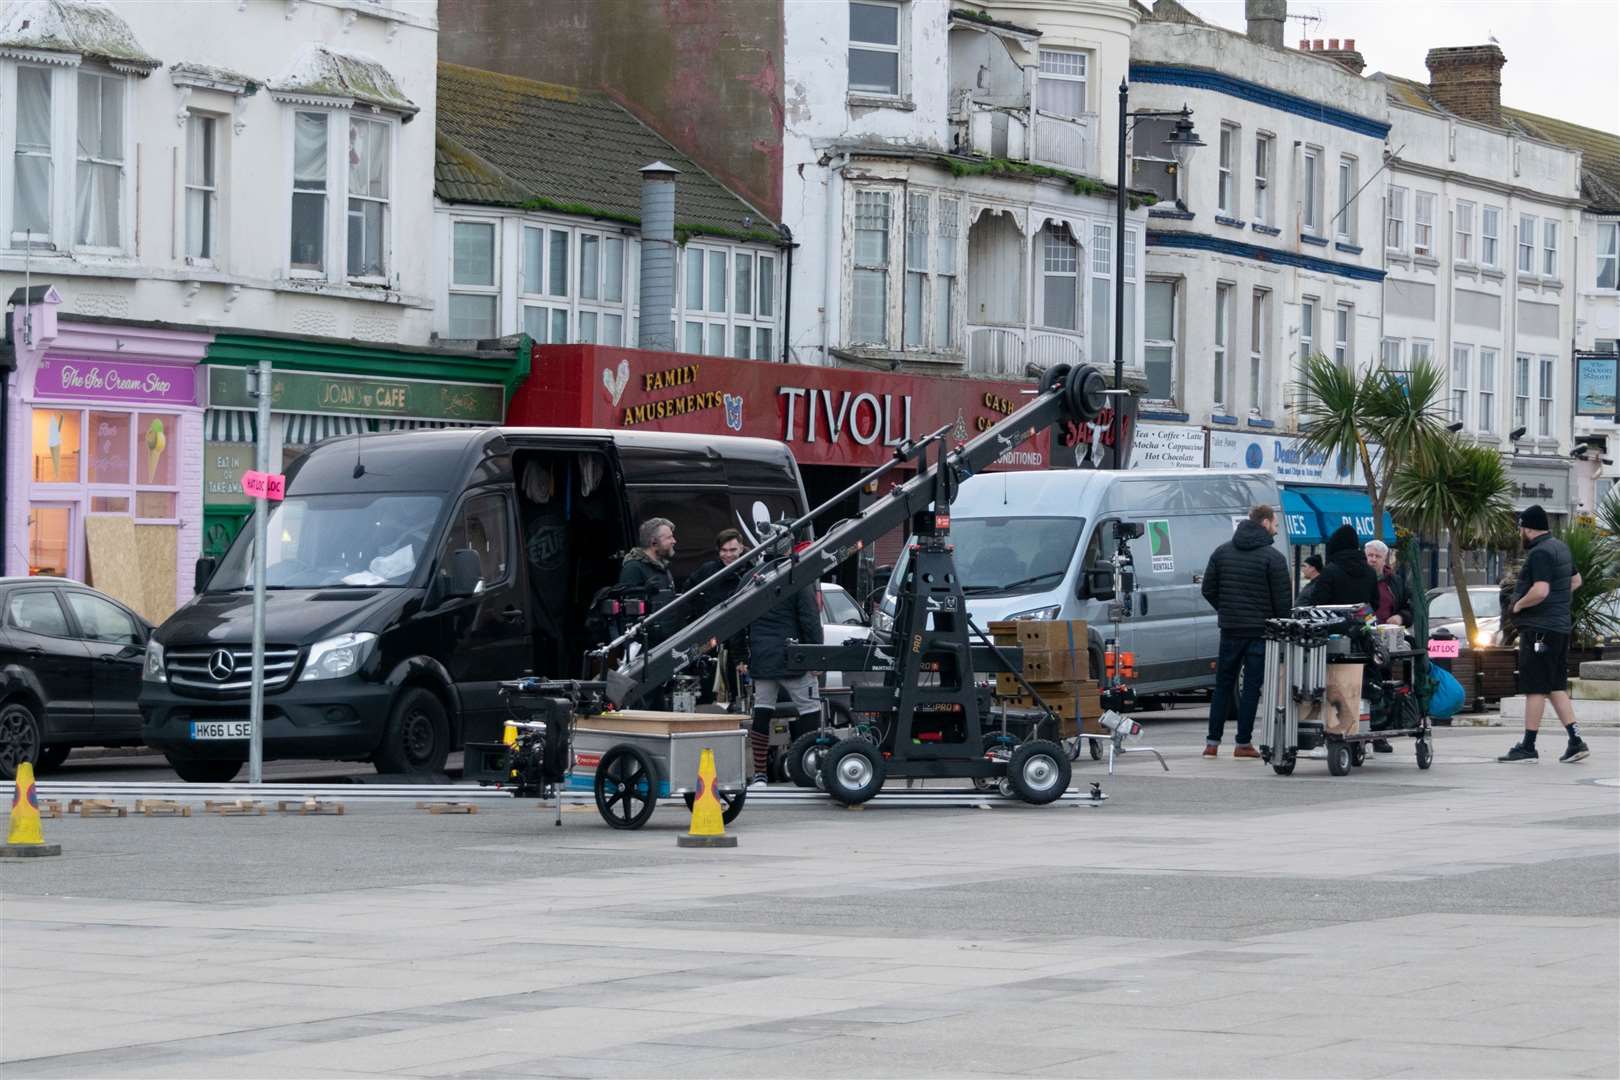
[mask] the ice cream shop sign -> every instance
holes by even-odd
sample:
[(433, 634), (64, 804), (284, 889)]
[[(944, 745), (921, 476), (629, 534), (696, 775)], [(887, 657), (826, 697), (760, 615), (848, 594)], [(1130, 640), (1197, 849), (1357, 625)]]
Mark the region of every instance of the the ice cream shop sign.
[(47, 358), (41, 361), (36, 377), (35, 397), (91, 397), (101, 400), (197, 405), (197, 371), (195, 367), (162, 364)]

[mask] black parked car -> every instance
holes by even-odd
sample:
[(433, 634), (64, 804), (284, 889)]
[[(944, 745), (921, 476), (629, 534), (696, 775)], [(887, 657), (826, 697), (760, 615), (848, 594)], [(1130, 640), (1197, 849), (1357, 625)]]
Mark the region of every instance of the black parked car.
[(108, 596), (78, 582), (52, 577), (0, 577), (0, 778), (11, 780), (24, 760), (43, 772), (61, 765), (75, 746), (141, 745), (141, 721), (137, 704), (145, 646), (153, 628), (144, 619)]

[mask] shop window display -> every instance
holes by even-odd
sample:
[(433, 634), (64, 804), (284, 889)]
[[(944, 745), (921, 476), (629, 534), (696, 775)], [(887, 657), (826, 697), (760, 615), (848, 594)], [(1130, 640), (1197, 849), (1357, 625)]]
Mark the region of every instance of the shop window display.
[(35, 483), (78, 483), (80, 478), (81, 430), (82, 415), (78, 409), (45, 409), (34, 409), (32, 439), (33, 476)]

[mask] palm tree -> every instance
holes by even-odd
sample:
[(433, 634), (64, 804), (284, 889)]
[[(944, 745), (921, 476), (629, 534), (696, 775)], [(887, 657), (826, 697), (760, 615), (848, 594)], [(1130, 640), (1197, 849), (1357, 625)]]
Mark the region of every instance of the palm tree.
[(1400, 463), (1394, 475), (1392, 502), (1402, 521), (1435, 538), (1443, 531), (1450, 534), (1448, 563), (1470, 642), (1474, 641), (1477, 627), (1464, 577), (1463, 552), (1489, 539), (1510, 520), (1513, 512), (1510, 480), (1499, 453), (1494, 449), (1463, 444), (1450, 437), (1438, 440), (1428, 451)]
[[(1381, 521), (1396, 473), (1402, 464), (1429, 456), (1446, 437), (1445, 373), (1427, 361), (1416, 361), (1408, 371), (1394, 372), (1375, 367), (1360, 374), (1320, 354), (1306, 358), (1296, 394), (1299, 405), (1299, 429), (1306, 452), (1353, 456), (1362, 466), (1376, 524)], [(1372, 459), (1375, 447), (1381, 452), (1377, 462)]]

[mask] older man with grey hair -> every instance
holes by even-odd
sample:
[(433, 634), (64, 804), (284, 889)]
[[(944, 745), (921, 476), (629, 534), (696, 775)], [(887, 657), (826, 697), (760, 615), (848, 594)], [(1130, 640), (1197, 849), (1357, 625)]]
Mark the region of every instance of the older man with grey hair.
[(1365, 555), (1379, 581), (1379, 600), (1375, 613), (1379, 624), (1412, 626), (1413, 612), (1410, 589), (1403, 576), (1398, 571), (1396, 553), (1384, 542), (1376, 538), (1367, 542), (1364, 547)]

